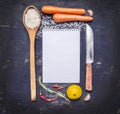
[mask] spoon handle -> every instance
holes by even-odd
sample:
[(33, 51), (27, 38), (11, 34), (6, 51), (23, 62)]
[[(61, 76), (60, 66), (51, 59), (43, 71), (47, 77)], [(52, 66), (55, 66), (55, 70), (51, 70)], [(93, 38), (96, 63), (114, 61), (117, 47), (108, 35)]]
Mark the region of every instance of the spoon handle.
[(36, 79), (35, 66), (35, 32), (31, 32), (33, 31), (29, 32), (30, 44), (30, 82), (31, 96), (31, 101), (36, 101)]

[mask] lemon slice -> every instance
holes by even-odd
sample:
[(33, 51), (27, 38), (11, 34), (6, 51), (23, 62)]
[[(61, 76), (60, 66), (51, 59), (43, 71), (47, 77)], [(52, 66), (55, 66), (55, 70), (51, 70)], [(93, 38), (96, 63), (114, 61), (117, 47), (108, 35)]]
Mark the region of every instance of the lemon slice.
[(71, 84), (73, 85), (70, 85), (67, 89), (66, 93), (68, 98), (72, 100), (76, 100), (80, 98), (82, 95), (82, 90), (80, 86), (76, 84)]

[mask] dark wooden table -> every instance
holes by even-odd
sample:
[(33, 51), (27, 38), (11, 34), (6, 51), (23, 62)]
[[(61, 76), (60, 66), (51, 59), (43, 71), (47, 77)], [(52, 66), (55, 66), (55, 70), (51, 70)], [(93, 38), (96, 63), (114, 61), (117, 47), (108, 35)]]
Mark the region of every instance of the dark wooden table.
[[(68, 0), (70, 1), (64, 0), (32, 0), (34, 1), (28, 0), (0, 0), (0, 114), (58, 114), (56, 113), (65, 114), (74, 114), (72, 113), (79, 114), (120, 114), (120, 55), (120, 23), (120, 1), (118, 0)], [(44, 102), (39, 97), (39, 87), (37, 82), (37, 102), (30, 102), (29, 71), (29, 41), (28, 36), (23, 26), (22, 21), (22, 16), (24, 9), (29, 5), (34, 5), (40, 10), (43, 5), (54, 5), (66, 7), (73, 7), (75, 8), (82, 7), (86, 9), (92, 9), (94, 12), (94, 21), (89, 25), (93, 28), (95, 40), (95, 60), (93, 66), (93, 91), (91, 94), (91, 100), (87, 103), (83, 101), (83, 97), (86, 92), (84, 88), (85, 84), (85, 63), (81, 66), (82, 68), (81, 82), (80, 84), (83, 89), (83, 95), (81, 99), (77, 101), (71, 101), (70, 105), (64, 103), (59, 100), (57, 104)], [(36, 38), (36, 76), (42, 75), (42, 38)], [(81, 63), (85, 62), (83, 59)]]

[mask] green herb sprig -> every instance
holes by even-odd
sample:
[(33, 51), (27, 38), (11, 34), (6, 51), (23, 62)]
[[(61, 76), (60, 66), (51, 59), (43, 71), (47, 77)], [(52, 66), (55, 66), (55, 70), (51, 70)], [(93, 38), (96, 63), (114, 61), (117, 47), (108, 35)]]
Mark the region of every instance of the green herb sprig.
[(52, 90), (51, 89), (46, 87), (42, 82), (42, 77), (40, 75), (38, 78), (39, 85), (44, 89), (50, 93), (54, 94), (64, 99), (69, 102), (70, 102), (68, 98), (66, 98), (65, 94), (61, 92)]

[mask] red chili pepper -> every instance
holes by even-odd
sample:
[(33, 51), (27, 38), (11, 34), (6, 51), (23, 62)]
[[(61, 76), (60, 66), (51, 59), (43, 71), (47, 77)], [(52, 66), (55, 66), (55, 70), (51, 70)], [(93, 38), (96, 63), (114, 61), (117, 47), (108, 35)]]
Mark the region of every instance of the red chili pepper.
[(62, 87), (60, 86), (56, 84), (55, 84), (51, 87), (56, 88)]
[(40, 98), (45, 101), (51, 102), (56, 100), (57, 98), (57, 96), (56, 96), (52, 98), (48, 98), (45, 96), (40, 92)]
[(56, 89), (57, 90), (61, 90), (63, 87), (56, 84), (55, 83), (52, 87)]
[(56, 89), (58, 91), (68, 86), (60, 86), (56, 84), (55, 83), (52, 87)]

